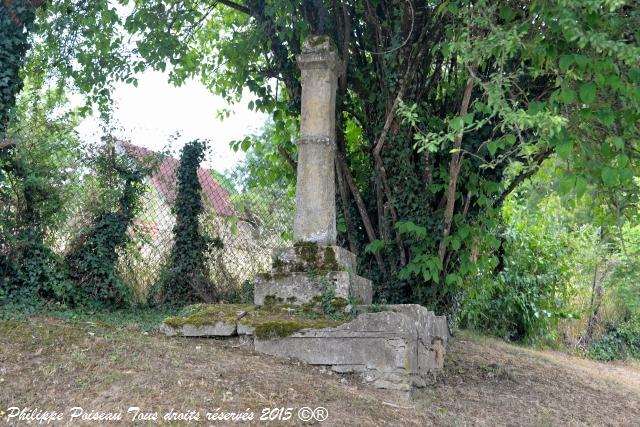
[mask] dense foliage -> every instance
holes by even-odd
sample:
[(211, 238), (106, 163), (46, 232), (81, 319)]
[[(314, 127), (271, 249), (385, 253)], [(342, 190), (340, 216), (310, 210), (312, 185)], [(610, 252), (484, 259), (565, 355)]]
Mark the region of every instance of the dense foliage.
[(87, 302), (110, 306), (122, 306), (130, 303), (130, 291), (119, 276), (116, 270), (119, 254), (132, 237), (128, 231), (140, 206), (140, 197), (144, 189), (142, 184), (145, 173), (144, 169), (128, 156), (116, 153), (114, 145), (107, 144), (95, 159), (95, 169), (104, 173), (101, 182), (109, 185), (109, 191), (118, 195), (115, 203), (101, 205), (86, 230), (81, 233), (72, 244), (66, 255), (66, 261), (69, 271), (69, 277), (77, 287), (76, 302)]
[(37, 7), (44, 2), (40, 0), (18, 0), (16, 1), (0, 1), (0, 137), (3, 137), (7, 130), (10, 116), (15, 105), (17, 95), (23, 87), (23, 81), (19, 74), (25, 61), (29, 46), (28, 34), (35, 28), (35, 12)]
[(78, 142), (73, 130), (77, 122), (72, 112), (51, 116), (50, 111), (64, 106), (64, 99), (59, 91), (41, 92), (29, 90), (24, 93), (13, 113), (18, 120), (8, 130), (7, 136), (15, 145), (0, 151), (0, 298), (21, 299), (34, 297), (64, 299), (67, 284), (64, 265), (51, 248), (53, 234), (68, 218), (65, 206), (72, 200), (76, 182), (70, 170), (78, 165), (79, 155)]

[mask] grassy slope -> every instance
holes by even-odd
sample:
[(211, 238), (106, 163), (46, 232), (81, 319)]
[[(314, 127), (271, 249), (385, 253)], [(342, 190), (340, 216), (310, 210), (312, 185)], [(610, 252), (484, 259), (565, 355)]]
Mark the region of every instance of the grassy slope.
[(444, 373), (435, 384), (410, 401), (395, 393), (362, 386), (352, 377), (344, 384), (337, 375), (255, 353), (236, 342), (201, 339), (171, 339), (153, 332), (144, 332), (134, 326), (116, 327), (103, 323), (64, 320), (41, 316), (26, 322), (0, 321), (0, 411), (10, 406), (26, 406), (65, 411), (73, 406), (105, 411), (126, 411), (129, 405), (163, 413), (173, 408), (182, 409), (242, 411), (249, 408), (258, 414), (263, 407), (300, 406), (326, 406), (329, 411), (329, 419), (324, 425), (631, 425), (640, 421), (640, 366), (627, 364), (602, 364), (548, 351), (536, 351), (465, 333), (458, 335), (450, 345)]

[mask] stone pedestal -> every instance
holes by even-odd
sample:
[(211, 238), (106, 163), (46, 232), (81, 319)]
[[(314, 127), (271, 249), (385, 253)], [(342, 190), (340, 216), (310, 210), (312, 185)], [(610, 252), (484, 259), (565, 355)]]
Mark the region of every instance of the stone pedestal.
[(437, 316), (420, 305), (406, 305), (400, 306), (390, 305), (384, 307), (385, 311), (374, 313), (362, 313), (354, 320), (334, 328), (316, 329), (306, 329), (286, 337), (275, 339), (263, 340), (256, 338), (254, 343), (256, 351), (276, 356), (297, 359), (311, 365), (329, 366), (335, 372), (359, 374), (364, 382), (382, 388), (409, 391), (412, 387), (425, 387), (431, 375), (441, 370), (443, 366), (446, 345), (449, 335), (445, 316)]
[(372, 288), (371, 281), (355, 274), (356, 261), (355, 255), (345, 249), (335, 246), (319, 246), (315, 244), (299, 244), (291, 248), (275, 250), (272, 257), (272, 269), (270, 273), (257, 275), (254, 282), (254, 304), (261, 305), (272, 302), (278, 303), (303, 304), (321, 296), (326, 291), (332, 291), (334, 296), (356, 304), (370, 304), (372, 300)]
[(313, 35), (305, 42), (302, 52), (296, 59), (301, 72), (302, 88), (300, 138), (298, 142), (298, 161), (296, 191), (296, 211), (294, 221), (294, 238), (297, 243), (294, 247), (275, 251), (273, 255), (273, 267), (271, 273), (258, 276), (255, 281), (254, 304), (263, 304), (270, 297), (279, 302), (301, 304), (321, 295), (329, 286), (334, 289), (336, 297), (347, 299), (357, 303), (370, 304), (372, 294), (370, 281), (355, 274), (356, 268), (355, 254), (336, 246), (335, 183), (335, 116), (336, 90), (340, 61), (333, 45), (327, 37)]

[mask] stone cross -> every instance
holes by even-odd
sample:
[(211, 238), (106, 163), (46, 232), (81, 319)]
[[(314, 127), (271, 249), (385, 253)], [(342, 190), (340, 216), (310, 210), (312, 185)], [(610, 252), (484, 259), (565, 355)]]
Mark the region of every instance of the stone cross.
[(336, 244), (335, 171), (335, 115), (336, 89), (340, 62), (336, 51), (328, 37), (320, 36), (311, 36), (304, 44), (301, 54), (296, 57), (301, 73), (302, 86), (300, 138), (298, 142), (298, 158), (296, 192), (296, 213), (294, 221), (294, 238), (296, 242), (312, 242), (327, 246)]

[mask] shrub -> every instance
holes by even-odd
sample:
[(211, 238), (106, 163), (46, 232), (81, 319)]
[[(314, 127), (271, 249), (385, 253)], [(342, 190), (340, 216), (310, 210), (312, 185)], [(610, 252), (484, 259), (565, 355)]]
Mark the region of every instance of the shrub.
[(143, 180), (146, 172), (129, 157), (117, 154), (112, 146), (106, 146), (102, 152), (96, 159), (97, 170), (109, 169), (116, 177), (103, 178), (103, 183), (116, 184), (109, 191), (120, 192), (116, 207), (102, 206), (87, 229), (73, 242), (66, 256), (70, 277), (77, 287), (78, 294), (75, 302), (113, 306), (123, 306), (130, 302), (130, 292), (119, 276), (116, 270), (120, 250), (124, 249), (130, 238), (128, 230), (139, 208), (140, 197), (144, 191)]
[(480, 276), (478, 281), (469, 285), (461, 310), (461, 321), (464, 326), (475, 328), (512, 340), (526, 340), (531, 341), (542, 338), (553, 338), (559, 319), (573, 316), (570, 308), (571, 290), (568, 285), (568, 275), (572, 249), (570, 236), (547, 215), (544, 210), (531, 217), (523, 207), (508, 202), (503, 213), (505, 224), (501, 233), (503, 258), (501, 269), (495, 273), (486, 272)]
[(72, 172), (79, 155), (79, 142), (73, 130), (75, 120), (72, 114), (63, 114), (54, 119), (49, 118), (50, 111), (61, 107), (64, 99), (60, 91), (37, 92), (26, 88), (15, 108), (16, 120), (9, 129), (8, 136), (14, 143), (13, 147), (0, 149), (0, 292), (6, 300), (38, 303), (36, 299), (54, 299), (65, 301), (69, 299), (70, 284), (67, 279), (63, 261), (50, 247), (52, 233), (67, 219), (66, 203), (73, 197), (77, 175)]
[(223, 247), (220, 239), (210, 237), (203, 232), (200, 225), (200, 217), (204, 210), (201, 192), (201, 186), (198, 176), (198, 169), (206, 151), (206, 142), (196, 140), (188, 143), (183, 147), (179, 165), (176, 172), (177, 188), (175, 207), (176, 222), (173, 231), (174, 241), (170, 256), (169, 263), (161, 278), (160, 287), (155, 298), (159, 303), (168, 305), (187, 304), (199, 302), (210, 302), (218, 300), (222, 297), (216, 289), (209, 277), (208, 256), (214, 249)]
[(593, 359), (605, 361), (618, 360), (626, 359), (632, 357), (640, 360), (640, 321), (637, 319), (614, 325), (610, 325), (607, 332), (600, 338), (593, 343), (590, 349), (590, 355)]

